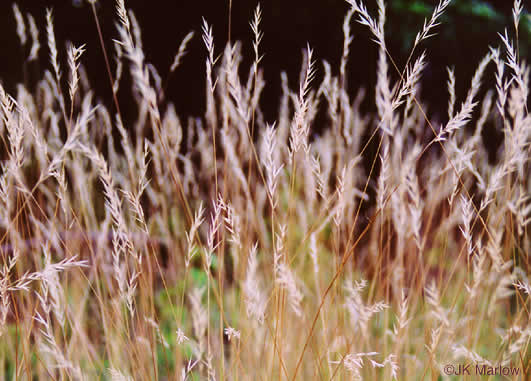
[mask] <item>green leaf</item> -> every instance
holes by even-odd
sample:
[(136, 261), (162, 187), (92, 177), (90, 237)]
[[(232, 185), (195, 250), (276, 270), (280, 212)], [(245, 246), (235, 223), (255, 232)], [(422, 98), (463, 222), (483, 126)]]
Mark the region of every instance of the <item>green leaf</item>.
[(524, 23), (523, 23), (525, 26), (525, 31), (526, 29), (528, 33), (531, 34), (531, 14), (527, 14), (523, 19)]
[(431, 7), (426, 3), (424, 1), (416, 0), (412, 2), (410, 1), (397, 0), (391, 3), (391, 7), (398, 10), (402, 12), (419, 14), (425, 16), (429, 15), (432, 11), (432, 7)]
[(471, 8), (471, 13), (474, 15), (485, 18), (489, 20), (499, 20), (503, 17), (502, 16), (494, 10), (490, 4), (482, 2), (478, 3), (474, 3)]
[(192, 279), (195, 286), (200, 287), (206, 286), (207, 284), (207, 276), (205, 272), (201, 269), (197, 268), (191, 268), (190, 273)]
[(414, 13), (426, 16), (430, 15), (432, 13), (432, 9), (429, 5), (422, 1), (414, 1), (413, 3), (409, 5), (409, 11), (413, 12)]
[(489, 3), (481, 1), (466, 1), (468, 2), (456, 4), (459, 12), (466, 15), (470, 15), (486, 19), (490, 21), (496, 21), (503, 22), (504, 18), (503, 15), (496, 11)]

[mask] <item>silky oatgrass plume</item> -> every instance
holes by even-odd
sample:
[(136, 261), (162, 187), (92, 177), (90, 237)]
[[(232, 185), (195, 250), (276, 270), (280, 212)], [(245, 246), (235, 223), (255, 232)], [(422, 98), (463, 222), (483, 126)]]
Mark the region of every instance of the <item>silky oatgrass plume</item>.
[(454, 359), (458, 360), (462, 358), (469, 360), (478, 365), (487, 365), (491, 367), (492, 363), (482, 357), (476, 352), (469, 349), (462, 345), (454, 345), (452, 348)]
[(276, 244), (274, 252), (274, 272), (275, 282), (279, 285), (281, 289), (285, 290), (287, 294), (287, 300), (292, 310), (298, 318), (303, 318), (303, 311), (301, 305), (304, 296), (299, 286), (300, 282), (296, 277), (285, 257), (285, 248), (284, 243), (286, 236), (287, 226), (282, 225), (279, 232), (276, 237)]
[(406, 66), (406, 72), (405, 79), (402, 84), (399, 90), (396, 94), (392, 101), (392, 108), (393, 110), (397, 109), (400, 105), (402, 105), (406, 97), (414, 93), (416, 86), (420, 79), (421, 74), (425, 66), (426, 55), (424, 51), (414, 62), (413, 66)]
[(134, 175), (137, 171), (137, 166), (140, 173), (139, 180), (139, 187), (141, 188), (140, 183), (145, 176), (145, 168), (146, 170), (145, 161), (148, 147), (146, 142), (144, 145), (145, 154), (144, 157), (144, 166), (137, 162), (137, 160), (133, 152), (134, 148), (132, 146), (128, 133), (124, 127), (122, 121), (118, 115), (116, 118), (116, 127), (120, 133), (121, 141), (125, 156), (127, 160), (127, 165), (129, 172), (129, 176), (134, 177)]
[(178, 328), (176, 332), (176, 338), (177, 344), (181, 344), (187, 341), (189, 341), (189, 338), (185, 336), (184, 332), (179, 328)]
[(400, 340), (405, 331), (409, 325), (412, 318), (408, 318), (409, 303), (410, 303), (409, 299), (406, 295), (406, 292), (402, 288), (401, 294), (401, 298), (398, 311), (396, 324), (393, 325), (392, 333), (395, 340)]
[(294, 313), (299, 317), (303, 317), (303, 311), (301, 305), (303, 299), (303, 295), (298, 285), (299, 281), (295, 276), (293, 272), (286, 263), (279, 263), (276, 269), (275, 274), (276, 283), (278, 283), (282, 288), (286, 290), (287, 294), (288, 301)]
[(448, 311), (442, 306), (440, 298), (440, 293), (438, 288), (434, 281), (433, 281), (427, 285), (425, 289), (425, 295), (427, 304), (431, 307), (430, 315), (434, 317), (441, 325), (448, 328), (451, 324), (448, 315)]
[(510, 81), (506, 79), (504, 81), (505, 65), (503, 60), (500, 56), (500, 50), (490, 47), (491, 56), (493, 60), (496, 65), (496, 90), (498, 95), (497, 104), (497, 108), (500, 115), (505, 119), (505, 108), (507, 97), (509, 87), (511, 83)]
[(70, 70), (70, 74), (71, 78), (69, 82), (69, 93), (72, 105), (73, 105), (75, 96), (77, 92), (79, 83), (79, 60), (81, 56), (85, 52), (84, 45), (78, 47), (71, 45), (68, 50), (68, 62)]
[(317, 189), (316, 187), (317, 194), (319, 194), (322, 199), (326, 199), (327, 192), (326, 189), (326, 182), (324, 177), (321, 171), (321, 166), (319, 158), (313, 155), (311, 157), (311, 162), (312, 172), (316, 180), (317, 184)]
[(186, 53), (186, 49), (188, 44), (193, 37), (194, 36), (194, 32), (189, 32), (183, 39), (174, 58), (172, 65), (170, 67), (170, 72), (174, 72), (180, 64)]
[[(208, 25), (207, 21), (203, 17), (202, 34), (202, 38), (207, 50), (208, 55), (205, 61), (207, 86), (207, 111), (206, 113), (208, 122), (213, 126), (215, 126), (215, 107), (214, 92), (217, 82), (213, 77), (213, 70), (217, 60), (214, 56), (214, 43), (212, 27)], [(216, 153), (215, 134), (212, 134), (213, 144), (213, 157), (216, 158)], [(214, 158), (214, 165), (216, 169), (216, 177), (217, 175), (217, 170), (216, 161)], [(216, 185), (217, 183), (217, 176), (216, 178)]]
[(188, 232), (185, 233), (187, 242), (187, 254), (185, 258), (185, 263), (187, 268), (189, 267), (191, 262), (193, 258), (196, 254), (196, 250), (197, 248), (194, 243), (195, 237), (199, 228), (203, 224), (204, 220), (203, 216), (204, 212), (203, 204), (201, 202), (195, 213), (193, 221)]
[(205, 290), (204, 288), (197, 288), (192, 290), (190, 294), (188, 295), (191, 306), (192, 319), (193, 325), (193, 331), (195, 336), (198, 341), (199, 345), (198, 349), (199, 351), (199, 355), (202, 356), (205, 352), (206, 347), (205, 342), (205, 334), (207, 333), (208, 319), (208, 313), (202, 304), (201, 300)]
[(211, 218), (208, 235), (207, 242), (207, 246), (208, 250), (206, 254), (206, 266), (210, 269), (212, 262), (212, 257), (220, 244), (220, 242), (216, 240), (217, 235), (222, 223), (222, 217), (221, 215), (225, 205), (224, 203), (223, 196), (219, 193), (217, 200), (213, 204), (213, 212)]
[(131, 381), (134, 379), (131, 377), (126, 375), (119, 370), (114, 368), (109, 368), (108, 371), (112, 381)]
[(262, 290), (258, 277), (257, 246), (256, 242), (251, 248), (248, 258), (248, 264), (246, 276), (242, 286), (245, 297), (246, 308), (247, 316), (252, 318), (261, 325), (264, 321), (267, 304), (266, 298)]
[[(40, 350), (43, 355), (52, 359), (53, 367), (66, 371), (69, 376), (76, 379), (84, 380), (85, 378), (80, 367), (71, 362), (70, 360), (65, 357), (63, 349), (59, 345), (56, 340), (52, 329), (49, 314), (49, 310), (45, 309), (44, 317), (38, 311), (33, 319), (43, 327), (40, 331), (42, 336), (40, 346)], [(46, 303), (46, 295), (37, 294), (42, 306), (44, 307)]]
[(7, 317), (11, 303), (10, 300), (10, 291), (16, 291), (22, 289), (15, 287), (9, 287), (10, 272), (13, 270), (20, 255), (20, 251), (14, 251), (14, 252), (8, 263), (7, 260), (0, 269), (0, 337), (2, 337), (6, 330), (6, 323)]
[(456, 99), (455, 86), (455, 70), (452, 66), (452, 68), (447, 68), (448, 78), (449, 76), (448, 83), (448, 90), (450, 97), (449, 96), (448, 111), (448, 115), (451, 120), (452, 116), (453, 118)]
[(13, 2), (12, 7), (12, 9), (15, 17), (17, 34), (19, 38), (20, 42), (23, 47), (26, 45), (27, 39), (26, 31), (26, 27), (23, 16), (19, 9), (17, 4)]
[(134, 314), (134, 303), (133, 298), (136, 290), (139, 274), (136, 266), (130, 271), (128, 264), (129, 257), (133, 257), (135, 261), (139, 266), (142, 262), (142, 256), (136, 251), (133, 243), (130, 238), (130, 234), (124, 218), (121, 200), (115, 187), (112, 175), (105, 160), (101, 154), (97, 152), (94, 148), (83, 145), (79, 145), (80, 151), (92, 161), (98, 170), (101, 181), (104, 187), (104, 192), (106, 199), (106, 208), (108, 209), (113, 221), (113, 248), (112, 255), (114, 275), (117, 282), (121, 298), (126, 304), (131, 316)]
[(267, 186), (268, 194), (272, 208), (275, 209), (278, 204), (278, 200), (277, 189), (279, 177), (283, 168), (284, 164), (279, 162), (280, 160), (277, 148), (277, 131), (274, 124), (266, 128), (264, 135), (264, 151), (262, 155), (263, 164), (266, 170)]
[(343, 214), (345, 207), (345, 188), (346, 174), (347, 168), (343, 167), (340, 177), (338, 175), (336, 191), (337, 197), (337, 204), (335, 213), (333, 217), (333, 221), (337, 228), (340, 226), (343, 218)]
[(314, 273), (316, 277), (319, 273), (319, 261), (318, 254), (316, 233), (312, 233), (310, 237), (310, 254), (311, 260), (312, 258)]
[(156, 321), (151, 318), (145, 317), (144, 319), (148, 325), (149, 325), (154, 328), (155, 331), (157, 335), (159, 341), (165, 348), (169, 348), (169, 344), (166, 340), (164, 336), (163, 336), (159, 325)]
[(435, 8), (429, 21), (429, 22), (424, 21), (424, 25), (421, 32), (418, 33), (415, 38), (415, 47), (422, 41), (435, 35), (430, 31), (434, 28), (439, 25), (438, 19), (441, 17), (447, 7), (448, 7), (452, 0), (441, 0)]
[(300, 84), (299, 91), (294, 119), (290, 128), (290, 157), (293, 161), (293, 156), (302, 149), (307, 153), (309, 149), (308, 145), (309, 127), (306, 118), (309, 105), (308, 92), (309, 94), (309, 87), (315, 75), (315, 70), (313, 58), (313, 51), (308, 44), (307, 46), (306, 63), (303, 79)]
[(518, 192), (515, 192), (512, 200), (510, 200), (507, 204), (508, 209), (513, 213), (516, 218), (517, 227), (519, 236), (523, 236), (525, 228), (531, 221), (531, 203), (529, 202), (531, 199), (531, 195), (525, 195), (525, 192), (520, 185)]
[[(393, 135), (395, 127), (395, 121), (393, 118), (393, 104), (390, 80), (389, 79), (387, 55), (385, 41), (383, 34), (382, 34), (377, 42), (378, 46), (377, 79), (375, 100), (379, 116), (382, 120), (381, 125), (382, 130), (389, 135)], [(383, 2), (379, 2), (379, 28), (383, 29), (385, 25), (385, 6)]]
[(522, 291), (529, 296), (531, 296), (531, 286), (527, 283), (522, 281), (518, 281), (513, 285), (516, 287), (520, 290)]
[(63, 114), (66, 120), (65, 101), (61, 89), (61, 80), (62, 74), (61, 69), (59, 64), (58, 53), (54, 30), (53, 17), (53, 13), (51, 9), (46, 9), (46, 26), (47, 40), (50, 57), (50, 62), (53, 68), (55, 77), (55, 95), (60, 104), (63, 111)]
[[(406, 183), (408, 195), (411, 201), (409, 205), (409, 212), (411, 219), (410, 228), (414, 237), (415, 243), (420, 253), (422, 253), (424, 244), (421, 236), (422, 218), (424, 203), (420, 193), (420, 188), (418, 182), (418, 178), (416, 174), (414, 165), (410, 165), (410, 168), (406, 175)], [(412, 149), (413, 154), (420, 152), (420, 148)]]
[(64, 290), (60, 284), (57, 276), (57, 272), (53, 271), (46, 271), (51, 263), (51, 256), (49, 247), (44, 246), (42, 249), (44, 253), (45, 269), (42, 274), (42, 279), (41, 288), (45, 290), (45, 293), (49, 295), (49, 302), (54, 315), (60, 326), (63, 330), (65, 327), (65, 319), (66, 307)]
[[(58, 273), (63, 272), (71, 268), (82, 267), (87, 267), (89, 263), (85, 260), (77, 260), (76, 256), (66, 258), (56, 263), (47, 263), (45, 267), (40, 271), (32, 272), (28, 272), (24, 274), (10, 285), (7, 289), (9, 291), (30, 291), (30, 283), (37, 281), (42, 281), (48, 278), (55, 277)], [(11, 268), (13, 267), (16, 261), (16, 260), (10, 264)], [(18, 254), (13, 257), (18, 259)]]
[(471, 257), (474, 251), (474, 246), (472, 242), (472, 235), (471, 226), (473, 215), (471, 204), (472, 201), (461, 195), (461, 206), (463, 222), (463, 227), (460, 227), (461, 232), (466, 242), (468, 256)]
[(251, 29), (253, 33), (254, 38), (253, 43), (253, 47), (255, 58), (253, 64), (253, 68), (252, 70), (255, 76), (258, 72), (258, 66), (262, 60), (263, 56), (259, 52), (259, 47), (261, 42), (263, 38), (263, 33), (260, 29), (260, 24), (262, 20), (262, 10), (259, 2), (254, 13), (253, 19), (250, 24)]
[(376, 352), (369, 352), (365, 353), (361, 352), (361, 353), (348, 354), (341, 359), (341, 361), (328, 361), (332, 364), (338, 364), (343, 363), (344, 367), (351, 373), (354, 380), (363, 380), (361, 373), (361, 371), (364, 366), (364, 358), (370, 364), (372, 368), (383, 368), (387, 365), (389, 365), (391, 370), (391, 378), (397, 380), (399, 367), (396, 361), (396, 356), (392, 354), (385, 358), (383, 362), (378, 362), (372, 359), (380, 353)]
[(239, 341), (241, 336), (241, 334), (239, 331), (232, 327), (229, 327), (225, 329), (224, 332), (227, 336), (229, 341)]
[(450, 155), (453, 157), (456, 164), (454, 166), (456, 172), (452, 171), (451, 165), (448, 162), (443, 169), (443, 173), (449, 173), (450, 179), (449, 184), (452, 190), (448, 198), (447, 199), (450, 206), (453, 206), (455, 198), (457, 197), (461, 189), (461, 185), (459, 181), (467, 171), (473, 172), (476, 176), (478, 180), (478, 185), (483, 191), (485, 188), (483, 177), (473, 168), (472, 160), (476, 153), (467, 145), (462, 149), (458, 147), (458, 145), (455, 135), (447, 143)]
[(346, 86), (346, 69), (350, 52), (350, 46), (353, 40), (353, 36), (351, 35), (351, 31), (350, 26), (351, 20), (355, 12), (354, 8), (351, 8), (347, 13), (344, 18), (343, 27), (344, 40), (343, 47), (343, 52), (341, 57), (340, 68), (340, 73), (343, 83), (343, 87)]
[(7, 128), (9, 147), (10, 145), (9, 158), (6, 167), (6, 174), (8, 173), (12, 178), (16, 180), (19, 185), (23, 184), (21, 176), (21, 168), (24, 162), (24, 150), (23, 141), (26, 130), (24, 124), (24, 120), (20, 118), (15, 109), (17, 105), (15, 100), (5, 93), (4, 89), (0, 85), (0, 99), (2, 110), (4, 115), (3, 118)]
[(29, 280), (41, 280), (41, 292), (35, 292), (43, 313), (36, 311), (33, 319), (41, 325), (40, 333), (43, 335), (39, 340), (39, 349), (43, 355), (49, 356), (53, 359), (54, 367), (65, 370), (71, 377), (82, 380), (85, 378), (79, 365), (75, 364), (65, 356), (63, 349), (57, 341), (51, 323), (51, 312), (58, 318), (64, 334), (64, 318), (60, 315), (62, 306), (58, 305), (58, 300), (57, 291), (62, 290), (57, 281), (56, 273), (67, 269), (71, 266), (85, 266), (85, 261), (77, 262), (73, 260), (76, 258), (67, 259), (57, 264), (50, 264), (49, 252), (44, 248), (46, 259), (46, 266), (42, 272), (31, 274), (24, 283), (26, 288)]
[[(376, 39), (375, 41), (377, 44), (381, 44), (385, 45), (384, 40), (384, 36), (383, 25), (375, 21), (370, 15), (368, 11), (362, 1), (358, 4), (357, 0), (346, 0), (351, 6), (354, 11), (358, 13), (358, 22), (363, 25), (366, 25), (372, 33)], [(380, 5), (383, 5), (383, 2), (379, 2), (379, 7), (381, 10)], [(386, 14), (383, 11), (382, 14)]]
[(30, 34), (32, 39), (32, 43), (29, 55), (27, 59), (29, 63), (30, 62), (33, 61), (37, 59), (40, 48), (39, 32), (34, 18), (31, 14), (27, 14), (28, 20), (28, 22)]
[(148, 164), (147, 159), (149, 152), (148, 144), (145, 142), (142, 157), (138, 166), (138, 176), (137, 189), (130, 191), (125, 191), (123, 192), (130, 205), (131, 212), (135, 215), (135, 220), (139, 223), (142, 230), (148, 237), (149, 234), (149, 229), (145, 217), (144, 211), (141, 204), (141, 198), (149, 184), (147, 177)]
[[(225, 222), (225, 227), (230, 235), (229, 239), (228, 241), (233, 244), (236, 248), (240, 249), (242, 247), (241, 236), (241, 220), (239, 215), (236, 211), (234, 207), (228, 203), (224, 205), (225, 214), (226, 214), (223, 218), (224, 224)], [(238, 267), (238, 257), (234, 255), (235, 266)]]
[[(120, 38), (114, 41), (124, 51), (125, 55), (131, 63), (130, 71), (132, 76), (135, 87), (139, 92), (149, 109), (150, 114), (155, 123), (160, 123), (160, 113), (157, 101), (157, 93), (150, 82), (149, 69), (149, 65), (146, 65), (144, 53), (142, 47), (140, 28), (133, 14), (129, 15), (125, 8), (125, 4), (123, 0), (117, 0), (116, 9), (120, 22), (116, 25)], [(160, 136), (160, 130), (157, 131)], [(115, 84), (113, 82), (113, 90)]]
[(514, 74), (512, 78), (516, 81), (517, 84), (524, 93), (524, 98), (527, 98), (527, 92), (528, 90), (525, 84), (524, 75), (524, 68), (520, 64), (518, 59), (517, 54), (512, 41), (509, 39), (507, 30), (506, 28), (504, 34), (498, 34), (503, 43), (506, 51), (507, 57), (506, 65), (511, 69), (512, 69)]
[(385, 302), (378, 302), (372, 305), (369, 305), (364, 302), (361, 294), (367, 285), (367, 281), (362, 279), (362, 280), (353, 282), (350, 280), (345, 283), (345, 290), (347, 294), (345, 298), (345, 305), (351, 317), (352, 324), (354, 329), (361, 332), (363, 336), (368, 328), (368, 324), (371, 318), (376, 314), (390, 307)]

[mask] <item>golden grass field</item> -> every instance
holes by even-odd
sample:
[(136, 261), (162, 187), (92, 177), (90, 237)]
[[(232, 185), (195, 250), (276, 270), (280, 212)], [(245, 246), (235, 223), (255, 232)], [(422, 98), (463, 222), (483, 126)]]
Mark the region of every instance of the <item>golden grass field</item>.
[[(344, 42), (340, 67), (333, 67), (308, 45), (304, 50), (298, 87), (290, 89), (286, 73), (280, 76), (282, 89), (275, 121), (266, 121), (260, 103), (264, 82), (262, 15), (260, 5), (250, 19), (251, 47), (235, 41), (223, 46), (214, 41), (212, 25), (204, 19), (199, 33), (185, 36), (169, 72), (178, 71), (192, 37), (204, 40), (204, 65), (196, 73), (205, 80), (206, 111), (196, 118), (182, 118), (164, 95), (164, 76), (145, 60), (140, 23), (123, 0), (116, 0), (116, 35), (101, 37), (101, 45), (89, 49), (104, 49), (108, 72), (96, 73), (83, 65), (85, 46), (68, 46), (55, 39), (53, 11), (31, 16), (13, 5), (17, 35), (28, 62), (36, 61), (42, 49), (49, 56), (35, 85), (20, 84), (10, 94), (0, 85), (2, 153), (0, 184), (0, 380), (529, 380), (531, 352), (530, 213), (530, 158), (529, 67), (519, 53), (519, 19), (526, 14), (521, 1), (514, 1), (513, 22), (485, 52), (465, 94), (456, 93), (456, 67), (448, 70), (448, 81), (437, 88), (421, 88), (423, 72), (430, 63), (430, 39), (437, 38), (442, 16), (452, 1), (442, 0), (419, 30), (406, 65), (398, 68), (385, 43), (386, 3), (377, 0), (374, 14), (358, 0), (352, 0), (343, 24)], [(379, 52), (376, 67), (377, 83), (374, 89), (347, 89), (345, 80), (353, 60), (351, 27), (356, 22), (366, 26)], [(428, 113), (420, 91), (439, 92), (449, 103), (441, 121)], [(500, 132), (504, 138), (491, 161), (482, 135), (487, 126)], [(93, 80), (107, 80), (115, 102), (103, 105), (90, 85)], [(127, 93), (137, 106), (124, 117), (116, 94)], [(313, 133), (318, 109), (326, 111), (326, 126)], [(360, 103), (367, 101), (376, 106), (374, 115), (361, 112)], [(96, 26), (101, 33), (95, 0), (90, 0)], [(250, 67), (241, 66), (243, 57), (254, 57)]]

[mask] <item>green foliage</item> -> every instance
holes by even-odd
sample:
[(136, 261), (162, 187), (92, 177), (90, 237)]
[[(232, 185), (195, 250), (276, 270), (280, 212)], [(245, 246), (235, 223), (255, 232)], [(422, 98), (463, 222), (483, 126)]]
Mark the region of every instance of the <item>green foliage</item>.
[[(489, 3), (485, 1), (475, 0), (456, 0), (450, 5), (450, 9), (453, 8), (459, 13), (465, 15), (481, 17), (491, 21), (503, 21), (505, 17), (502, 12), (494, 7)], [(411, 14), (411, 13), (423, 16), (424, 17), (429, 17), (433, 10), (433, 6), (425, 1), (421, 0), (398, 0), (390, 3), (392, 8), (399, 12)]]
[(456, 3), (456, 8), (458, 12), (464, 15), (476, 16), (484, 19), (487, 21), (503, 22), (504, 18), (503, 14), (492, 7), (489, 3), (481, 1), (461, 1)]
[[(190, 272), (191, 280), (192, 278), (193, 287), (201, 288), (207, 286), (207, 281), (208, 279), (206, 273), (202, 270), (204, 269), (196, 268), (191, 268)], [(214, 259), (213, 262), (211, 263), (214, 263)]]
[[(486, 1), (478, 0), (454, 0), (449, 6), (447, 12), (441, 17), (440, 21), (444, 26), (439, 32), (438, 38), (441, 45), (451, 46), (460, 40), (464, 45), (463, 50), (473, 49), (477, 46), (496, 46), (500, 42), (496, 40), (497, 33), (513, 23), (511, 10), (512, 2), (508, 0), (507, 4), (495, 6)], [(435, 3), (422, 0), (399, 0), (389, 2), (389, 8), (392, 15), (388, 17), (390, 30), (394, 33), (388, 33), (388, 39), (400, 46), (403, 53), (408, 52), (418, 30), (418, 26), (431, 17)], [(531, 17), (525, 8), (520, 21), (520, 31), (519, 35), (521, 48), (520, 53), (524, 56), (528, 54), (528, 46), (531, 39)], [(465, 31), (467, 36), (463, 35)]]
[(429, 16), (431, 13), (431, 7), (425, 2), (420, 0), (408, 1), (401, 0), (392, 3), (392, 6), (399, 10), (402, 10), (409, 13), (419, 14), (423, 16)]

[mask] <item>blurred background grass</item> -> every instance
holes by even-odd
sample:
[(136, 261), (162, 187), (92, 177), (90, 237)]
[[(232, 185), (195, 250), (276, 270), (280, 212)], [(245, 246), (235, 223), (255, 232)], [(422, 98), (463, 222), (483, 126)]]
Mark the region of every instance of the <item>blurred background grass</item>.
[[(148, 61), (154, 64), (164, 79), (182, 38), (192, 29), (196, 32), (182, 66), (172, 77), (167, 93), (180, 116), (196, 116), (204, 113), (204, 61), (206, 54), (200, 35), (201, 17), (205, 17), (214, 29), (216, 53), (220, 53), (228, 38), (229, 0), (163, 1), (126, 0), (126, 6), (134, 11), (142, 29), (144, 46)], [(280, 72), (286, 70), (292, 86), (297, 83), (301, 62), (301, 53), (307, 42), (315, 49), (315, 56), (319, 61), (326, 59), (335, 68), (339, 66), (343, 42), (342, 23), (349, 6), (344, 0), (268, 0), (262, 1), (263, 21), (261, 26), (265, 36), (261, 47), (264, 54), (263, 66), (267, 83), (262, 100), (262, 106), (267, 120), (272, 122), (276, 116), (280, 91)], [(487, 53), (488, 47), (501, 45), (497, 33), (512, 24), (512, 0), (453, 0), (436, 31), (437, 35), (424, 44), (428, 52), (429, 66), (423, 76), (423, 99), (428, 102), (431, 113), (446, 115), (446, 66), (456, 66), (457, 94), (463, 96), (479, 60)], [(23, 12), (31, 12), (39, 25), (42, 48), (40, 62), (48, 62), (44, 26), (45, 7), (54, 8), (57, 39), (61, 47), (68, 39), (77, 45), (87, 43), (87, 51), (81, 60), (86, 66), (97, 96), (102, 98), (106, 104), (111, 105), (111, 96), (93, 17), (88, 2), (81, 0), (18, 0), (18, 5)], [(387, 4), (386, 38), (389, 52), (401, 68), (404, 64), (415, 36), (438, 2), (434, 0), (389, 0)], [(4, 58), (0, 63), (0, 79), (8, 91), (13, 91), (15, 84), (21, 81), (33, 83), (41, 68), (23, 64), (25, 54), (21, 51), (10, 1), (6, 0), (0, 6), (3, 21), (0, 35)], [(349, 65), (349, 85), (352, 90), (362, 86), (372, 90), (375, 86), (377, 49), (366, 29), (353, 21), (352, 26), (354, 36)], [(231, 40), (242, 40), (246, 62), (243, 67), (249, 67), (252, 59), (252, 35), (248, 24), (258, 1), (232, 0)], [(98, 11), (109, 51), (113, 49), (111, 38), (115, 38), (115, 1), (99, 1)], [(524, 9), (520, 27), (519, 47), (522, 58), (529, 58), (531, 43), (531, 20), (528, 9)], [(130, 91), (124, 91), (120, 101), (123, 109), (135, 106), (128, 95)], [(376, 15), (376, 1), (368, 0), (366, 4), (371, 14)], [(373, 101), (363, 106), (373, 110)], [(63, 50), (60, 58), (65, 59), (66, 55)]]

